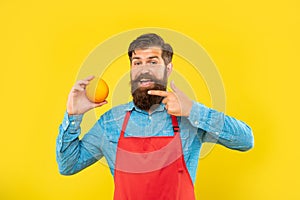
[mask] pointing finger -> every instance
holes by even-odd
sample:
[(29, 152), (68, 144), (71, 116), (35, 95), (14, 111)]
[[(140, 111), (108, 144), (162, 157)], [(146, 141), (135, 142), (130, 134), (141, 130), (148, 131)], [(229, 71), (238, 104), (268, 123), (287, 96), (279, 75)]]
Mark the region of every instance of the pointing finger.
[(154, 95), (164, 97), (166, 97), (170, 94), (166, 91), (156, 90), (149, 90), (148, 93), (150, 95)]

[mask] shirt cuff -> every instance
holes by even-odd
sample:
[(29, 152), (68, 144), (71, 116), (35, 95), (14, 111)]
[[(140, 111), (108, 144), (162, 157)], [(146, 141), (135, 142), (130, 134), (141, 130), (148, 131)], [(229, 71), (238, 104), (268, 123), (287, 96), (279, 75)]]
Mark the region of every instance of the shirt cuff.
[(220, 112), (217, 111), (207, 107), (204, 105), (197, 102), (193, 101), (193, 103), (191, 111), (189, 117), (187, 118), (193, 126), (204, 130), (207, 132), (221, 133), (222, 130), (224, 125), (224, 120), (225, 116), (224, 113)]
[(78, 130), (80, 127), (81, 122), (83, 117), (83, 114), (75, 115), (69, 115), (66, 110), (62, 124), (62, 127), (65, 132), (68, 129), (70, 129), (70, 132)]

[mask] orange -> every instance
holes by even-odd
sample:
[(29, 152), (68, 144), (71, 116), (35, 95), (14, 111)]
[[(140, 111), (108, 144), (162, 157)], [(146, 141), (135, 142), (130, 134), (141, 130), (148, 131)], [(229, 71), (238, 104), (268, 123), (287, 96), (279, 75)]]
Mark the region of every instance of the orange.
[(102, 102), (107, 98), (109, 91), (108, 85), (107, 84), (103, 79), (99, 78), (94, 78), (94, 79), (90, 81), (86, 88), (86, 94), (89, 100), (93, 102), (98, 103)]

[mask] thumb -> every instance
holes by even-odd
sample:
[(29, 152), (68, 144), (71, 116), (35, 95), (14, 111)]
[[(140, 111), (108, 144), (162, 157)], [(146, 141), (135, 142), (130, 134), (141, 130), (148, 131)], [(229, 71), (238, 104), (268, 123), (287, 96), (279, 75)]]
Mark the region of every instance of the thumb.
[(93, 103), (93, 108), (99, 107), (104, 105), (108, 103), (105, 99), (103, 102), (97, 103)]
[(176, 92), (180, 91), (175, 85), (174, 81), (172, 80), (170, 84), (172, 90), (176, 93)]

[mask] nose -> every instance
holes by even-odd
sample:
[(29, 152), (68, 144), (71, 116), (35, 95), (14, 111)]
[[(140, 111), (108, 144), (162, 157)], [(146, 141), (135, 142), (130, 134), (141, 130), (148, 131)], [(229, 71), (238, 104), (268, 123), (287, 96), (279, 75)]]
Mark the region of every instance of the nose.
[(150, 72), (149, 67), (150, 66), (144, 65), (141, 67), (141, 69), (140, 73), (142, 74), (149, 73)]

